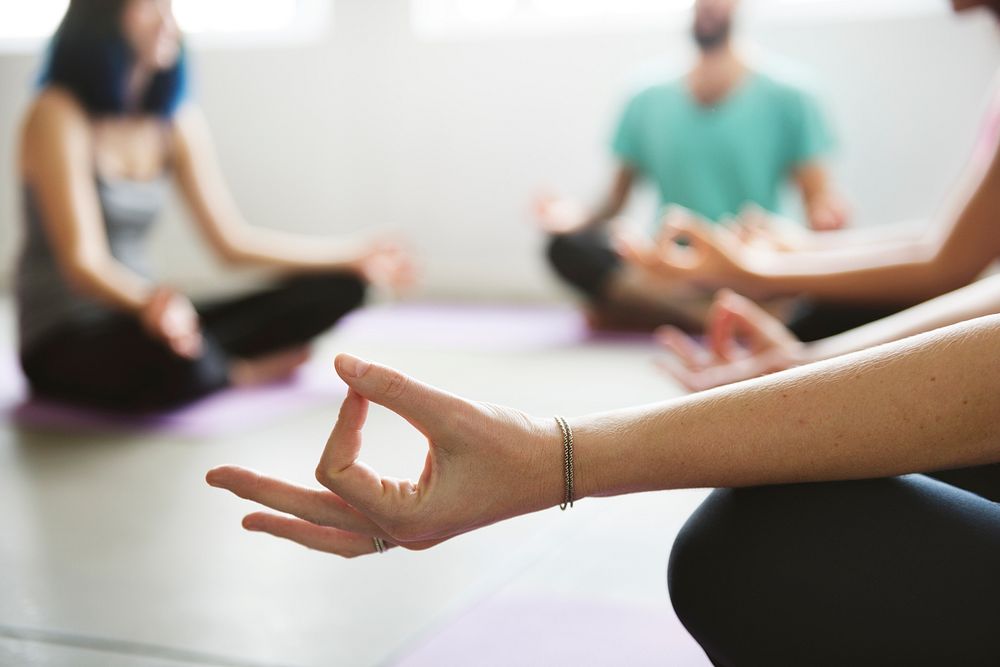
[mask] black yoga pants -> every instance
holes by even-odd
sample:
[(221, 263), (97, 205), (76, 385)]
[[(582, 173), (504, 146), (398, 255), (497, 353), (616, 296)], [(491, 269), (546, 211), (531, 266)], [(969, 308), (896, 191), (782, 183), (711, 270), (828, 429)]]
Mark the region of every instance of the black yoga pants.
[(673, 546), (668, 572), (669, 594), (681, 620), (717, 667), (845, 666), (986, 667), (1000, 664), (1000, 464), (927, 476), (917, 475), (889, 479), (715, 491), (689, 520)]
[(22, 364), (34, 395), (125, 413), (146, 413), (177, 407), (204, 397), (229, 385), (230, 361), (235, 358), (251, 359), (305, 344), (333, 326), (343, 316), (363, 303), (366, 285), (353, 275), (334, 273), (298, 277), (267, 290), (232, 300), (197, 306), (202, 326), (204, 342), (202, 355), (193, 361), (176, 356), (161, 342), (149, 336), (135, 317), (119, 314), (93, 325), (67, 327), (49, 336), (22, 353)]

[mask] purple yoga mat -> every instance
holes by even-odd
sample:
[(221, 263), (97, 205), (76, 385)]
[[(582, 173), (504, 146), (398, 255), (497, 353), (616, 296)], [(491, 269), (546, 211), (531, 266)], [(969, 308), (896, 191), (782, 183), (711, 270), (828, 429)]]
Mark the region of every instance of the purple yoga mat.
[(69, 433), (91, 434), (106, 432), (140, 431), (199, 438), (236, 433), (262, 426), (305, 409), (324, 405), (337, 406), (347, 390), (330, 365), (312, 364), (300, 370), (295, 377), (286, 382), (256, 388), (224, 391), (178, 410), (137, 418), (29, 397), (16, 358), (5, 354), (0, 361), (0, 417), (26, 427)]
[(340, 326), (341, 334), (348, 338), (363, 338), (368, 340), (437, 345), (450, 348), (501, 351), (517, 351), (541, 349), (594, 342), (651, 342), (651, 336), (647, 334), (615, 333), (593, 333), (578, 308), (568, 306), (495, 305), (420, 303), (369, 308), (347, 317)]
[(393, 663), (394, 667), (446, 667), (472, 665), (479, 667), (540, 666), (549, 667), (605, 667), (619, 665), (642, 666), (711, 667), (705, 655), (672, 613), (614, 602), (553, 597), (526, 598), (498, 597), (481, 602), (424, 642), (410, 653)]

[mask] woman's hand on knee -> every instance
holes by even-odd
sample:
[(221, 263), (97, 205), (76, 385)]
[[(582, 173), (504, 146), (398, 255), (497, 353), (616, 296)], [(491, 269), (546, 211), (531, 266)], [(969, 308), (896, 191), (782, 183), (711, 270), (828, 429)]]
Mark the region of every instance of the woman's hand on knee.
[(190, 300), (182, 294), (168, 287), (160, 287), (155, 289), (139, 314), (142, 326), (150, 336), (165, 343), (174, 354), (189, 359), (197, 358), (201, 353), (203, 341), (198, 314)]
[[(562, 435), (555, 421), (537, 419), (512, 409), (468, 401), (429, 386), (389, 368), (342, 354), (336, 361), (337, 372), (350, 388), (315, 473), (325, 491), (303, 488), (232, 466), (211, 470), (207, 482), (284, 514), (254, 513), (244, 520), (245, 527), (298, 542), (312, 548), (348, 557), (376, 552), (375, 537), (392, 546), (423, 550), (452, 537), (509, 518), (558, 505), (563, 498)], [(370, 402), (378, 403), (403, 417), (427, 438), (428, 452), (422, 475), (415, 481), (383, 477), (360, 460), (363, 430)]]
[(405, 248), (403, 244), (395, 240), (386, 238), (375, 240), (367, 244), (350, 266), (355, 273), (370, 284), (388, 289), (394, 292), (402, 292), (413, 287), (417, 280), (417, 270), (416, 263), (411, 252)]

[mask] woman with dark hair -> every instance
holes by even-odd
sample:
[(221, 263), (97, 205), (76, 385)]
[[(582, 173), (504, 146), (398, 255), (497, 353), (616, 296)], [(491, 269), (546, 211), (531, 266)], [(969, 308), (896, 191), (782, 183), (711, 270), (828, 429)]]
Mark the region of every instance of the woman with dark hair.
[[(208, 482), (278, 511), (247, 515), (243, 526), (346, 557), (378, 553), (394, 546), (420, 550), (491, 523), (588, 497), (683, 488), (719, 487), (690, 519), (673, 546), (667, 579), (677, 614), (716, 666), (991, 666), (1000, 664), (1000, 309), (995, 282), (992, 290), (962, 291), (935, 304), (952, 317), (963, 308), (970, 320), (887, 345), (666, 403), (565, 420), (539, 418), (511, 409), (466, 400), (423, 384), (389, 368), (344, 355), (336, 359), (337, 372), (351, 387), (316, 471), (323, 493), (229, 466), (210, 471)], [(362, 432), (370, 400), (399, 413), (429, 439), (429, 455), (418, 482), (382, 477), (360, 460)], [(995, 229), (1000, 202), (1000, 157), (995, 157), (969, 215), (994, 233), (981, 239), (1000, 256), (1000, 238)], [(964, 0), (955, 7), (987, 6), (1000, 13), (1000, 3)]]
[[(374, 281), (398, 288), (410, 279), (411, 264), (398, 247), (381, 241), (361, 245), (292, 236), (247, 225), (226, 188), (203, 117), (186, 96), (186, 62), (183, 42), (168, 0), (73, 0), (52, 42), (38, 93), (23, 125), (19, 168), (24, 190), (25, 241), (16, 273), (22, 366), (36, 395), (125, 412), (160, 410), (190, 402), (227, 386), (257, 384), (285, 377), (306, 359), (309, 342), (362, 302), (368, 285)], [(203, 232), (219, 255), (229, 262), (262, 265), (286, 275), (285, 280), (267, 291), (227, 302), (195, 307), (183, 294), (156, 282), (147, 265), (146, 241), (154, 221), (163, 208), (169, 180), (174, 180)]]

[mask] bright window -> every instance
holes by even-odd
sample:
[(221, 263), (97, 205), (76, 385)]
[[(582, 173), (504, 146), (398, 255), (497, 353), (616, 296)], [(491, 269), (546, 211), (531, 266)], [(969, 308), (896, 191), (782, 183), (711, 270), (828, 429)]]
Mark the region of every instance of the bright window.
[[(468, 38), (515, 34), (543, 34), (580, 31), (595, 32), (617, 29), (663, 28), (677, 25), (686, 20), (695, 0), (411, 0), (413, 26), (418, 35), (427, 38)], [(744, 0), (744, 11), (752, 21), (817, 20), (866, 17), (889, 17), (907, 14), (941, 11), (948, 4), (942, 0)]]
[[(321, 37), (329, 26), (332, 0), (173, 0), (174, 12), (182, 28), (195, 44), (212, 46), (245, 45), (310, 41)], [(70, 0), (0, 0), (0, 50), (20, 50), (37, 48), (53, 33), (66, 10)]]

